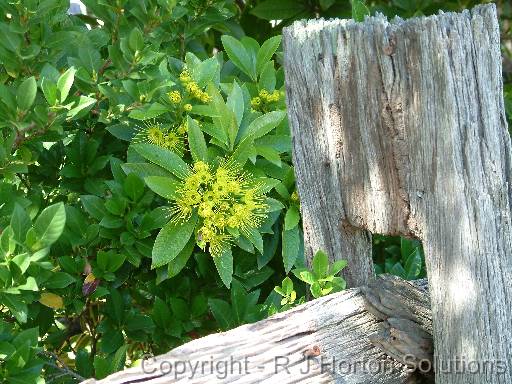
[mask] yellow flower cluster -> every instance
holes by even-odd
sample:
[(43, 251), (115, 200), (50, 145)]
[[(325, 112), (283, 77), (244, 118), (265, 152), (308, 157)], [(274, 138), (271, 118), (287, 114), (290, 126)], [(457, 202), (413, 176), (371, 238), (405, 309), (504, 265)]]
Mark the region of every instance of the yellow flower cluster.
[(154, 122), (152, 123), (145, 123), (144, 127), (140, 127), (134, 138), (134, 143), (146, 142), (160, 147), (168, 149), (174, 152), (179, 153), (184, 151), (184, 139), (182, 134), (174, 130), (167, 130), (162, 129), (159, 123)]
[(175, 104), (179, 104), (181, 102), (182, 98), (180, 92), (176, 90), (175, 90), (168, 93), (167, 94), (169, 98), (170, 101)]
[(177, 129), (177, 133), (181, 135), (185, 135), (188, 131), (188, 124), (186, 120), (183, 120), (180, 125), (179, 125)]
[(193, 81), (190, 74), (187, 70), (183, 70), (180, 74), (179, 78), (186, 91), (194, 98), (204, 103), (208, 103), (211, 101), (211, 97), (208, 93), (203, 91), (196, 82)]
[(194, 164), (191, 172), (177, 191), (178, 197), (175, 201), (171, 211), (174, 220), (183, 221), (188, 219), (196, 209), (200, 220), (200, 227), (197, 233), (197, 244), (205, 250), (208, 245), (210, 254), (214, 257), (221, 255), (224, 250), (229, 247), (232, 239), (229, 230), (237, 230), (244, 235), (249, 236), (250, 231), (259, 227), (266, 216), (267, 206), (264, 201), (265, 197), (259, 186), (251, 185), (237, 167), (225, 162), (221, 163), (215, 170), (207, 163), (199, 161)]
[(284, 93), (277, 90), (275, 90), (271, 93), (264, 89), (262, 89), (257, 96), (251, 99), (251, 106), (256, 110), (260, 109), (265, 105), (274, 102), (278, 102), (283, 96), (284, 98)]

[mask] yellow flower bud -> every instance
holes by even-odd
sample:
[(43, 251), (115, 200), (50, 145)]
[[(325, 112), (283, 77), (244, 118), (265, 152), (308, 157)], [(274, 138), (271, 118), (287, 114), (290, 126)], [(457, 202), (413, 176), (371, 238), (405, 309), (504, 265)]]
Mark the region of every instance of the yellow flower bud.
[(192, 109), (192, 105), (188, 103), (183, 106), (183, 107), (186, 112), (190, 112)]
[(264, 100), (269, 96), (269, 92), (267, 90), (263, 89), (259, 92), (259, 97)]
[(261, 98), (259, 97), (255, 97), (253, 98), (252, 98), (251, 102), (251, 106), (256, 107), (260, 105), (261, 105)]
[(175, 90), (176, 91), (169, 92), (168, 95), (169, 99), (172, 103), (177, 104), (181, 102), (181, 95), (179, 91)]
[(211, 101), (211, 97), (208, 93), (204, 92), (203, 92), (200, 97), (201, 102), (205, 103), (209, 103)]

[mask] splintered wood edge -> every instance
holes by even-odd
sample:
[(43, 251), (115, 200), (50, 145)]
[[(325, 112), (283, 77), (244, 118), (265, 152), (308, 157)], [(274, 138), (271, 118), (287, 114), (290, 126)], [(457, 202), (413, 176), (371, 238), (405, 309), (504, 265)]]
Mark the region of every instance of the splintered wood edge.
[[(115, 373), (102, 380), (89, 379), (83, 384), (174, 383), (194, 383), (235, 381), (246, 383), (288, 383), (299, 382), (329, 383), (342, 380), (346, 384), (357, 383), (404, 383), (411, 375), (403, 364), (386, 356), (376, 347), (371, 344), (368, 336), (379, 331), (381, 321), (366, 310), (364, 296), (358, 287), (311, 301), (285, 312), (276, 314), (264, 320), (251, 324), (244, 325), (229, 331), (210, 335), (187, 343), (165, 354), (147, 360), (145, 374), (139, 366)], [(213, 362), (247, 361), (247, 371), (241, 372), (237, 371), (223, 380), (210, 372), (192, 374), (191, 368), (195, 363)], [(388, 371), (378, 372), (365, 372), (347, 373), (333, 367), (342, 362), (346, 363), (345, 369), (351, 364), (384, 364)], [(180, 361), (191, 362), (191, 366), (184, 367), (186, 371), (174, 377), (174, 372), (168, 375), (162, 375), (162, 371), (155, 368), (163, 363), (162, 368)], [(310, 369), (307, 373), (301, 372), (309, 365)], [(384, 281), (391, 277), (378, 277)], [(277, 370), (275, 364), (281, 364)], [(337, 364), (332, 364), (334, 358)]]

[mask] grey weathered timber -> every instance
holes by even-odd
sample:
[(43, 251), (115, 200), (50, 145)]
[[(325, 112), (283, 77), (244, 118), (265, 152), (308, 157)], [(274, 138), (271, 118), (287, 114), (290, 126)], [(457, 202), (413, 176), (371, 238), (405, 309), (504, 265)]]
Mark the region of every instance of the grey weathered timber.
[[(156, 358), (147, 360), (145, 374), (141, 367), (131, 368), (114, 374), (102, 380), (87, 380), (83, 384), (126, 384), (133, 383), (156, 384), (186, 383), (190, 384), (209, 383), (259, 383), (280, 384), (303, 383), (378, 384), (409, 384), (422, 382), (427, 379), (413, 371), (411, 363), (415, 363), (414, 357), (405, 361), (409, 366), (386, 355), (383, 351), (399, 349), (412, 352), (419, 351), (418, 357), (429, 358), (422, 347), (425, 338), (419, 344), (413, 341), (425, 335), (431, 327), (428, 293), (421, 282), (410, 283), (392, 276), (381, 276), (364, 290), (356, 288), (308, 302), (289, 311), (277, 314), (259, 322), (242, 326), (227, 332), (214, 334), (190, 342)], [(222, 374), (223, 364), (227, 364), (229, 374), (224, 378)], [(391, 340), (392, 336), (383, 334), (384, 327), (397, 336)], [(404, 328), (405, 320), (413, 324), (413, 330)], [(168, 375), (169, 363), (181, 373), (172, 370)], [(399, 325), (397, 327), (385, 325), (386, 321)], [(198, 367), (194, 374), (191, 367)]]
[[(491, 4), (460, 13), (443, 13), (431, 17), (389, 21), (383, 16), (369, 17), (362, 23), (346, 20), (317, 20), (297, 22), (283, 31), (288, 111), (293, 137), (293, 153), (305, 230), (306, 250), (324, 249), (335, 258), (347, 258), (355, 280), (364, 280), (369, 271), (359, 268), (370, 263), (370, 255), (354, 253), (341, 245), (350, 241), (342, 228), (353, 228), (357, 240), (364, 231), (391, 235), (400, 234), (421, 239), (424, 245), (432, 304), (436, 358), (436, 382), (442, 384), (483, 384), (512, 383), (512, 229), (511, 225), (512, 177), (511, 144), (507, 129), (503, 102), (499, 32), (495, 6)], [(453, 359), (459, 359), (456, 368)]]

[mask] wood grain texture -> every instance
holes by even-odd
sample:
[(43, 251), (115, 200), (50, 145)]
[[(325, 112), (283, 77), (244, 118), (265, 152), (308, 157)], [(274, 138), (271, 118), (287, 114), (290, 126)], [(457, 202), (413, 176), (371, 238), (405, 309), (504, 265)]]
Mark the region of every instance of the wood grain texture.
[[(116, 373), (102, 380), (87, 380), (83, 384), (125, 384), (134, 383), (157, 384), (186, 383), (190, 384), (209, 383), (250, 383), (289, 384), (293, 383), (390, 384), (418, 383), (421, 378), (399, 361), (385, 355), (378, 343), (372, 344), (369, 336), (374, 335), (379, 342), (387, 340), (380, 336), (385, 319), (404, 317), (411, 319), (423, 329), (429, 329), (428, 293), (423, 287), (423, 282), (411, 283), (392, 276), (382, 276), (367, 290), (382, 303), (387, 303), (378, 318), (367, 310), (368, 302), (360, 287), (314, 300), (256, 323), (242, 326), (227, 332), (210, 335), (190, 342), (148, 362), (145, 374), (139, 366)], [(406, 346), (403, 354), (408, 353), (410, 348), (417, 348), (406, 340), (418, 332), (405, 332), (401, 342), (392, 343), (395, 347)], [(171, 362), (173, 366), (186, 369), (177, 375), (175, 370), (166, 375), (158, 368), (162, 362)], [(223, 362), (234, 368), (226, 377), (222, 377)], [(218, 368), (210, 369), (212, 362), (221, 364)], [(315, 346), (319, 348), (320, 354), (312, 353)], [(204, 372), (200, 372), (202, 363), (206, 362)], [(192, 367), (198, 367), (193, 375)], [(170, 366), (163, 364), (164, 371)]]
[[(342, 20), (297, 22), (283, 31), (288, 111), (293, 137), (293, 153), (304, 223), (306, 248), (310, 253), (323, 248), (336, 259), (348, 258), (352, 281), (363, 281), (369, 276), (368, 265), (371, 260), (369, 253), (354, 253), (345, 243), (350, 242), (342, 228), (351, 228), (357, 237), (365, 231), (390, 235), (399, 234), (422, 239), (426, 256), (432, 303), (436, 360), (438, 368), (435, 381), (442, 384), (481, 384), (512, 383), (512, 229), (511, 225), (512, 177), (511, 144), (507, 129), (503, 102), (499, 32), (495, 6), (491, 4), (460, 13), (443, 13), (432, 17), (389, 21), (382, 16), (367, 18), (364, 23)], [(474, 365), (456, 374), (446, 365), (455, 358), (481, 365), (477, 373)]]

